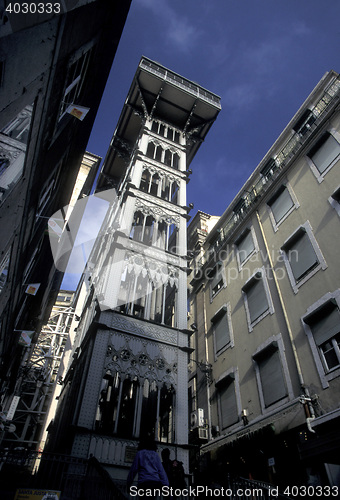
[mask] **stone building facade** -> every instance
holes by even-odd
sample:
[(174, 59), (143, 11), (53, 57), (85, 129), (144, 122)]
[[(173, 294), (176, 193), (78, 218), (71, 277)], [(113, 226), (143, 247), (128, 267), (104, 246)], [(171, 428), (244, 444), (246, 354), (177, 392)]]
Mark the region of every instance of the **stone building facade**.
[[(195, 406), (208, 409), (201, 425), (207, 428), (209, 441), (201, 441), (201, 468), (215, 472), (222, 482), (227, 471), (281, 485), (294, 484), (339, 484), (340, 353), (339, 349), (340, 321), (339, 257), (340, 113), (339, 103), (340, 85), (339, 75), (331, 71), (325, 75), (295, 115), (206, 238), (202, 249), (193, 256), (193, 271), (190, 277), (190, 325), (194, 324), (194, 346), (209, 372), (208, 383), (192, 394)], [(198, 368), (191, 378), (199, 380)]]

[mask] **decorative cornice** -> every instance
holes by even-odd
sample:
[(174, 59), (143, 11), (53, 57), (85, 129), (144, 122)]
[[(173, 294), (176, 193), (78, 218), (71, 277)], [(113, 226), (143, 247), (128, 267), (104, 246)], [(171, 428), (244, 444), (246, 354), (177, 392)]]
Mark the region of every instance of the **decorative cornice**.
[(134, 335), (141, 337), (155, 340), (159, 342), (163, 342), (175, 346), (177, 345), (177, 331), (159, 324), (153, 324), (128, 317), (116, 312), (110, 311), (103, 311), (100, 316), (100, 322), (108, 327), (116, 330), (122, 332)]

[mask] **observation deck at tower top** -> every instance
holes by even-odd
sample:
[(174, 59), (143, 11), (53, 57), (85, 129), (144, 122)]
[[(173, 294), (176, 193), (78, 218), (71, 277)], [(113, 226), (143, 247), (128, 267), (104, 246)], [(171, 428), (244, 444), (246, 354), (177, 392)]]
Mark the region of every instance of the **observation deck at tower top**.
[(221, 110), (220, 97), (213, 93), (205, 89), (196, 83), (185, 78), (167, 69), (159, 64), (148, 59), (143, 57), (140, 63), (140, 67), (147, 71), (154, 74), (160, 78), (171, 83), (172, 85), (177, 86), (183, 90), (215, 106)]
[(131, 158), (136, 149), (141, 130), (146, 120), (158, 119), (166, 123), (186, 136), (186, 163), (188, 167), (216, 118), (221, 110), (220, 97), (202, 87), (196, 83), (179, 75), (159, 64), (143, 56), (140, 61), (127, 96), (105, 159), (102, 170), (103, 175), (99, 178), (98, 187), (101, 191), (105, 186), (105, 176), (110, 178), (114, 181), (118, 181), (124, 173), (128, 159)]

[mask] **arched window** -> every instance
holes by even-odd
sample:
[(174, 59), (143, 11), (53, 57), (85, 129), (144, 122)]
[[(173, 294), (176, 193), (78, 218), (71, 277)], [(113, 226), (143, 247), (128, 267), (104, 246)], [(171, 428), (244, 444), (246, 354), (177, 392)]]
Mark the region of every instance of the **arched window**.
[(155, 151), (156, 147), (154, 143), (153, 142), (149, 142), (146, 154), (146, 156), (152, 159), (154, 158)]
[(126, 378), (123, 383), (120, 404), (118, 422), (117, 432), (120, 437), (127, 438), (132, 438), (134, 434), (135, 415), (136, 409), (136, 405), (138, 398), (139, 381), (136, 376), (132, 379), (130, 378)]
[(176, 297), (177, 290), (175, 286), (176, 285), (171, 286), (168, 284), (166, 288), (165, 295), (165, 303), (164, 320), (164, 324), (168, 325), (169, 326), (175, 326), (176, 320), (175, 321)]
[(171, 166), (172, 164), (172, 153), (168, 148), (165, 152), (164, 158), (164, 162), (167, 166)]
[(157, 420), (157, 411), (158, 389), (157, 385), (155, 381), (149, 381), (147, 378), (144, 382), (143, 389), (142, 409), (140, 429), (139, 435), (142, 436), (148, 435), (155, 436)]
[(147, 245), (151, 245), (152, 243), (153, 234), (154, 230), (155, 222), (155, 218), (151, 215), (150, 215), (146, 217), (145, 222), (143, 234), (143, 240), (142, 238), (143, 243)]
[(178, 195), (179, 187), (176, 181), (174, 181), (171, 186), (171, 202), (173, 203), (177, 203), (178, 201)]
[(154, 159), (160, 162), (161, 162), (162, 158), (163, 149), (162, 148), (159, 144), (156, 148), (156, 150), (155, 154)]
[(172, 163), (172, 167), (176, 169), (180, 168), (179, 167), (179, 155), (176, 153), (173, 154)]
[(168, 229), (168, 224), (164, 221), (158, 221), (158, 226), (156, 246), (163, 249), (167, 249)]
[(177, 243), (178, 229), (177, 227), (174, 223), (169, 226), (168, 246), (167, 250), (172, 253), (177, 253)]
[(150, 172), (146, 169), (145, 169), (142, 174), (142, 176), (140, 184), (140, 190), (147, 193), (149, 190), (151, 176)]
[(137, 211), (134, 215), (134, 219), (132, 225), (130, 233), (130, 239), (132, 239), (136, 241), (142, 241), (143, 235), (144, 219), (144, 215), (141, 211)]
[(164, 200), (169, 200), (170, 185), (170, 181), (167, 177), (163, 177), (162, 181), (162, 185), (161, 196)]
[(150, 188), (150, 194), (157, 196), (158, 192), (158, 187), (160, 182), (160, 178), (158, 174), (157, 173), (153, 175)]
[(96, 417), (95, 429), (106, 434), (112, 434), (114, 433), (117, 416), (118, 399), (120, 384), (120, 377), (118, 373), (111, 374), (111, 370), (108, 370), (103, 377)]
[(174, 426), (174, 410), (175, 392), (173, 386), (168, 387), (164, 384), (160, 391), (159, 418), (158, 439), (160, 442), (169, 443), (173, 442)]

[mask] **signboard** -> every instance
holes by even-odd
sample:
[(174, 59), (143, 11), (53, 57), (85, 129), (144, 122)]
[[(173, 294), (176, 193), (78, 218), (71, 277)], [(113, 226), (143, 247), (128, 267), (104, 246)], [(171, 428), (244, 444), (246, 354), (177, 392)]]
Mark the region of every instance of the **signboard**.
[(61, 492), (54, 490), (33, 489), (27, 488), (29, 489), (21, 488), (22, 489), (17, 489), (16, 494), (14, 500), (59, 500)]

